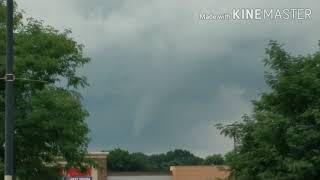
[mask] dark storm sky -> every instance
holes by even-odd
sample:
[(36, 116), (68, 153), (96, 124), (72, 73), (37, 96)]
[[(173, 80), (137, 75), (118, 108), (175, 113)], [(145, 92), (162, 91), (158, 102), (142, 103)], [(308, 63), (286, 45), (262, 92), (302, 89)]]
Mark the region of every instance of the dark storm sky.
[[(240, 1), (194, 0), (76, 0), (17, 0), (19, 7), (25, 11), (26, 15), (41, 19), (60, 30), (67, 28), (73, 29), (73, 38), (86, 46), (85, 53), (93, 61), (80, 71), (88, 77), (91, 86), (83, 90), (84, 104), (90, 113), (88, 121), (91, 132), (90, 150), (107, 150), (117, 147), (127, 148), (131, 151), (142, 151), (147, 153), (162, 152), (178, 148), (188, 149), (199, 155), (228, 152), (232, 147), (231, 141), (219, 135), (213, 126), (214, 124), (239, 120), (242, 115), (251, 111), (250, 100), (258, 98), (261, 93), (267, 90), (263, 77), (264, 69), (262, 61), (265, 57), (264, 53), (269, 40), (273, 39), (285, 44), (286, 49), (295, 54), (312, 53), (318, 49), (317, 45), (319, 38), (319, 20), (320, 2), (315, 0), (302, 1), (296, 0), (271, 1), (245, 0)], [(199, 12), (229, 13), (235, 8), (298, 8), (312, 8), (312, 19), (305, 21), (290, 20), (232, 21), (221, 21), (211, 22), (199, 20)]]

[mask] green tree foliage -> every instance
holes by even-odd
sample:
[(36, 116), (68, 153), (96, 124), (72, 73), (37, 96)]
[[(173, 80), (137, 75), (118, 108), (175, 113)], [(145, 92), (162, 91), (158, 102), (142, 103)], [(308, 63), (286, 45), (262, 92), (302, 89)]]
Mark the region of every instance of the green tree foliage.
[[(235, 122), (231, 124), (226, 125), (220, 124), (216, 124), (216, 127), (219, 131), (220, 129), (220, 134), (228, 137), (233, 139), (234, 146), (234, 150), (240, 143), (241, 139), (243, 135), (243, 123), (240, 123), (236, 121), (237, 122)], [(242, 118), (243, 122), (247, 122), (250, 121), (250, 117), (247, 115), (243, 115)]]
[(186, 150), (177, 149), (177, 150), (167, 152), (166, 155), (166, 157), (168, 168), (171, 166), (176, 165), (198, 165), (202, 164), (203, 160), (203, 159), (196, 156), (192, 153)]
[(136, 153), (131, 153), (131, 158), (132, 170), (135, 171), (150, 171), (154, 170), (152, 166), (152, 164), (149, 158), (149, 156), (142, 153), (138, 153), (140, 152)]
[(131, 168), (131, 157), (129, 152), (125, 150), (119, 149), (115, 149), (111, 151), (110, 151), (108, 155), (108, 159), (107, 164), (108, 169), (112, 171), (129, 171)]
[[(83, 158), (86, 153), (87, 144), (89, 140), (87, 136), (89, 130), (84, 120), (88, 115), (87, 111), (83, 108), (81, 95), (77, 91), (78, 88), (87, 86), (86, 78), (78, 75), (77, 70), (90, 61), (82, 55), (83, 46), (79, 44), (70, 37), (71, 31), (67, 30), (63, 32), (57, 31), (52, 27), (43, 25), (43, 22), (32, 19), (22, 20), (22, 14), (15, 9), (15, 30), (14, 34), (15, 52), (15, 64), (14, 69), (17, 80), (15, 82), (15, 127), (14, 131), (15, 141), (15, 162), (16, 172), (21, 180), (28, 180), (47, 179), (49, 174), (57, 174), (59, 167), (57, 157), (64, 158), (68, 162), (67, 166), (81, 167), (85, 161)], [(5, 53), (6, 49), (5, 42), (6, 36), (5, 13), (6, 9), (4, 0), (0, 0), (0, 74), (3, 78), (5, 74)], [(3, 80), (0, 84), (0, 118), (2, 122), (0, 125), (1, 136), (0, 137), (0, 143), (4, 144), (4, 93), (5, 85)], [(0, 154), (1, 162), (3, 162), (3, 154), (4, 149), (0, 148)], [(35, 80), (41, 81), (27, 81), (24, 79)]]
[(236, 179), (243, 180), (263, 180), (267, 179), (278, 180), (299, 180), (306, 179), (308, 180), (319, 179), (320, 175), (320, 51), (308, 56), (294, 56), (285, 51), (281, 45), (272, 40), (269, 47), (266, 51), (268, 56), (265, 61), (268, 70), (266, 73), (266, 81), (270, 88), (269, 92), (263, 94), (260, 100), (253, 102), (254, 108), (253, 114), (243, 122), (236, 125), (232, 131), (230, 131), (230, 126), (225, 126), (225, 135), (232, 136), (231, 132), (238, 132), (239, 144), (234, 151), (226, 155), (227, 163), (233, 168), (233, 175)]
[(110, 171), (120, 172), (127, 171), (150, 171), (152, 170), (151, 165), (151, 163), (148, 156), (142, 153), (130, 153), (126, 150), (121, 149), (117, 148), (109, 152), (108, 157), (107, 166)]
[(162, 153), (160, 154), (154, 154), (149, 156), (151, 157), (149, 157), (152, 164), (153, 169), (157, 171), (166, 171), (170, 170), (167, 168), (169, 167), (168, 162), (168, 157), (167, 159), (166, 154)]
[(205, 162), (202, 158), (196, 156), (190, 152), (186, 150), (181, 150), (179, 149), (165, 153), (160, 154), (146, 155), (142, 153), (129, 153), (128, 151), (120, 149), (115, 149), (110, 151), (108, 157), (108, 169), (111, 171), (170, 171), (170, 166), (181, 165), (220, 165), (224, 164), (224, 158), (220, 155), (215, 155), (207, 157)]
[(216, 154), (206, 157), (203, 163), (205, 165), (224, 165), (225, 163), (224, 157), (220, 154)]

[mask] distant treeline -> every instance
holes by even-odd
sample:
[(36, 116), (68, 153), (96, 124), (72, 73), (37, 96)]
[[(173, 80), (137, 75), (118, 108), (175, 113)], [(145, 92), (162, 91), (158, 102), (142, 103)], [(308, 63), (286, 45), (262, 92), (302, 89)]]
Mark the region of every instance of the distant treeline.
[(108, 169), (115, 172), (130, 171), (170, 171), (170, 166), (179, 165), (224, 165), (225, 161), (223, 156), (219, 154), (215, 154), (204, 158), (199, 157), (188, 151), (179, 149), (165, 153), (149, 155), (142, 153), (138, 152), (130, 153), (126, 150), (120, 149), (116, 149), (109, 151), (108, 160)]

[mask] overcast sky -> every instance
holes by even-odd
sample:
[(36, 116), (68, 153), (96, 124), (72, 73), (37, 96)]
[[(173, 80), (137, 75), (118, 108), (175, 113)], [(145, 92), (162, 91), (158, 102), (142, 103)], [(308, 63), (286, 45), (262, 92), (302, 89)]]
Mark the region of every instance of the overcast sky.
[[(251, 111), (250, 101), (258, 98), (261, 93), (267, 91), (263, 76), (264, 70), (262, 61), (265, 57), (264, 53), (269, 40), (279, 40), (292, 54), (306, 54), (318, 50), (320, 23), (320, 0), (264, 0), (233, 0), (228, 1), (208, 0), (23, 0), (17, 0), (19, 7), (25, 11), (27, 18), (31, 16), (42, 20), (60, 30), (68, 28), (73, 29), (73, 37), (79, 42), (85, 45), (85, 55), (91, 57), (93, 61), (80, 71), (87, 76), (91, 86), (83, 90), (84, 103), (90, 114), (88, 121), (91, 132), (90, 150), (107, 150), (117, 147), (148, 153), (163, 152), (177, 148), (187, 149), (201, 156), (216, 153), (225, 153), (232, 149), (232, 142), (221, 136), (213, 126), (217, 123), (226, 123), (239, 120), (242, 115)], [(217, 14), (224, 13), (231, 13), (233, 8), (309, 8), (313, 11), (310, 20), (235, 20), (203, 21), (199, 20), (199, 13), (204, 12)]]

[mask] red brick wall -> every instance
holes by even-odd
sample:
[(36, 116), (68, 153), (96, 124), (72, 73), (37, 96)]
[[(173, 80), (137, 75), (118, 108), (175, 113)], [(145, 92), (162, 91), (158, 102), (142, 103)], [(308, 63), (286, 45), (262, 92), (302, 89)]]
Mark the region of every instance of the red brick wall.
[(230, 173), (227, 167), (204, 166), (172, 166), (171, 169), (173, 176), (173, 180), (212, 180), (223, 179), (227, 179)]

